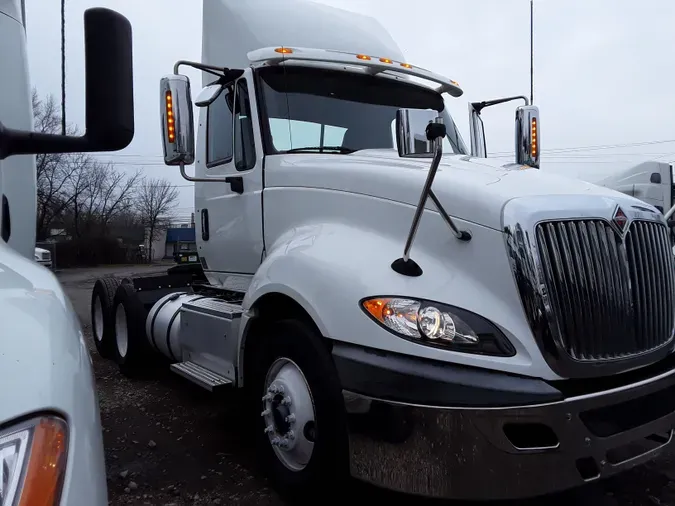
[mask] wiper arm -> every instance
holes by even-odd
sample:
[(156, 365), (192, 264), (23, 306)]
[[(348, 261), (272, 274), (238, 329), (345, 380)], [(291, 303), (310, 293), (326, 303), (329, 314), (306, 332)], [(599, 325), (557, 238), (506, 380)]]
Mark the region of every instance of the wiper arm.
[(290, 149), (285, 151), (287, 153), (313, 152), (315, 151), (322, 152), (326, 151), (337, 152), (341, 154), (349, 154), (355, 152), (356, 150), (339, 146), (318, 146), (316, 147), (302, 147)]

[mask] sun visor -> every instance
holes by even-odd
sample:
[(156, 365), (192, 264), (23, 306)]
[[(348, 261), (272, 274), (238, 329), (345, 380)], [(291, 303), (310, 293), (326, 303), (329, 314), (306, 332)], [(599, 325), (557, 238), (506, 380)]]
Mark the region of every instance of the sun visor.
[[(334, 50), (381, 56), (405, 62), (403, 54), (391, 36), (375, 18), (328, 6), (309, 0), (205, 0), (203, 7), (202, 63), (232, 68), (245, 68), (250, 65), (246, 54), (257, 49), (274, 46), (301, 47)], [(206, 86), (216, 78), (212, 74), (202, 73), (202, 85)]]

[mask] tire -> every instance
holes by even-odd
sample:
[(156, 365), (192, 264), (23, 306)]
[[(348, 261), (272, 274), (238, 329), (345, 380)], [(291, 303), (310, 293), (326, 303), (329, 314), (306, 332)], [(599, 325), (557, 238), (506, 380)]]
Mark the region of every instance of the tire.
[(90, 308), (90, 313), (92, 329), (92, 335), (95, 346), (100, 356), (105, 359), (109, 359), (113, 357), (112, 351), (114, 338), (114, 325), (113, 306), (115, 293), (121, 282), (118, 278), (112, 277), (104, 277), (97, 280), (94, 285), (92, 292)]
[[(344, 491), (348, 475), (348, 443), (346, 417), (341, 387), (331, 356), (320, 335), (308, 324), (294, 320), (282, 320), (261, 333), (261, 340), (257, 340), (248, 364), (251, 378), (247, 388), (247, 395), (252, 416), (258, 461), (262, 471), (281, 495), (294, 502), (311, 502), (324, 497), (327, 489)], [(309, 459), (299, 458), (300, 450), (312, 446)], [(284, 385), (284, 394), (272, 393), (270, 385)], [(279, 402), (286, 396), (291, 397), (291, 405), (284, 405)], [(296, 420), (290, 423), (283, 418), (294, 413)], [(274, 438), (281, 438), (281, 446), (273, 444)], [(276, 427), (269, 433), (268, 426)], [(289, 443), (295, 447), (282, 447)], [(308, 412), (314, 420), (308, 420)], [(287, 429), (294, 431), (292, 437)], [(308, 444), (314, 439), (313, 445)]]
[(130, 377), (141, 377), (151, 370), (155, 363), (152, 350), (147, 340), (145, 332), (145, 321), (147, 313), (142, 302), (138, 297), (132, 283), (120, 283), (115, 293), (113, 309), (114, 335), (112, 346), (111, 345), (113, 358), (123, 375)]

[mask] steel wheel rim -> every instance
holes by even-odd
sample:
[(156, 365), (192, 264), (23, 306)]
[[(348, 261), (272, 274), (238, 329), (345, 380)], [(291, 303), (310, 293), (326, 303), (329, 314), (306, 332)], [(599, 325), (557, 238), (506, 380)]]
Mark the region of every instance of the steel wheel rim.
[(94, 310), (94, 334), (96, 341), (101, 342), (103, 338), (104, 329), (103, 316), (103, 311), (102, 304), (100, 296), (95, 297)]
[(296, 363), (287, 358), (278, 358), (270, 367), (265, 378), (262, 417), (264, 421), (265, 431), (275, 454), (282, 464), (290, 470), (296, 472), (302, 471), (308, 464), (312, 456), (316, 438), (316, 413), (313, 398), (307, 381), (302, 371)]
[(119, 304), (116, 311), (115, 324), (115, 332), (117, 348), (119, 354), (122, 358), (126, 357), (128, 350), (128, 340), (127, 321), (126, 312), (122, 304)]

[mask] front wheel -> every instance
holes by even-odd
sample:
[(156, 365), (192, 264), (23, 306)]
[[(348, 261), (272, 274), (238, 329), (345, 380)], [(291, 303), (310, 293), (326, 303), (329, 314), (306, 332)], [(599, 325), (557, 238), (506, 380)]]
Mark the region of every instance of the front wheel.
[(293, 320), (285, 320), (274, 324), (257, 343), (251, 363), (252, 381), (248, 392), (255, 398), (257, 423), (255, 436), (259, 462), (264, 472), (279, 492), (292, 500), (311, 500), (323, 496), (326, 487), (333, 489), (341, 487), (348, 475), (348, 446), (345, 409), (339, 380), (329, 352), (318, 333), (307, 324)]

